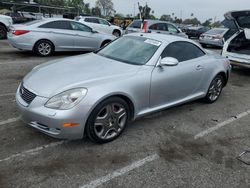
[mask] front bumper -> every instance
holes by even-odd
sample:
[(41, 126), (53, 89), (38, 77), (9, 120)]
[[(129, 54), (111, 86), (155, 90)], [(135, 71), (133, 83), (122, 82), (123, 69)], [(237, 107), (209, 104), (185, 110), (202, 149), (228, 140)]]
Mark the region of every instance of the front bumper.
[[(21, 114), (21, 118), (25, 123), (38, 130), (52, 137), (62, 139), (67, 139), (71, 140), (83, 138), (85, 124), (87, 117), (84, 116), (87, 114), (88, 110), (87, 108), (79, 109), (75, 107), (69, 110), (57, 110), (46, 108), (44, 105), (48, 99), (43, 97), (37, 96), (35, 98), (29, 105), (22, 99), (19, 93), (19, 88), (16, 94), (16, 102), (19, 110)], [(62, 127), (66, 123), (79, 123), (79, 126), (69, 127)]]

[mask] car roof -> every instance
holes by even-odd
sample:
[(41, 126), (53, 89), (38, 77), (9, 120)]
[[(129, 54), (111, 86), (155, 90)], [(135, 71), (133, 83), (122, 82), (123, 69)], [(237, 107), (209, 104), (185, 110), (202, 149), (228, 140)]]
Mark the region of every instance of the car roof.
[(70, 19), (64, 18), (43, 18), (44, 21), (75, 21)]
[(183, 41), (190, 42), (196, 44), (196, 43), (192, 41), (192, 40), (177, 36), (171, 35), (162, 34), (154, 33), (130, 33), (132, 34), (128, 34), (124, 36), (131, 36), (144, 37), (155, 40), (165, 43), (171, 43), (177, 41)]
[[(147, 19), (143, 20), (146, 21), (150, 24), (159, 23), (165, 23), (171, 24), (175, 25), (173, 23), (161, 20), (156, 20)], [(136, 21), (142, 21), (139, 19), (135, 19), (137, 20), (133, 20)]]
[(87, 18), (93, 18), (106, 20), (104, 19), (99, 17), (91, 16), (81, 16), (82, 19)]

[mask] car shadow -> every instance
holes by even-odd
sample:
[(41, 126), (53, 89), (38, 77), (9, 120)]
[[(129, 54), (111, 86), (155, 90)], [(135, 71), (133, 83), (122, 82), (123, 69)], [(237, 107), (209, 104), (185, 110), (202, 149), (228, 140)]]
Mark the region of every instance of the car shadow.
[(247, 68), (235, 66), (232, 68), (232, 72), (235, 74), (243, 76), (250, 76), (250, 68)]

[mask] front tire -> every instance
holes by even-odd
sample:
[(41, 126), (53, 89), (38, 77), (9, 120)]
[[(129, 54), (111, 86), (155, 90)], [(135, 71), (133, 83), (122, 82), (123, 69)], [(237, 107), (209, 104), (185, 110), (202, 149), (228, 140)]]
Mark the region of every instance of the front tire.
[(89, 138), (93, 141), (101, 144), (104, 143), (110, 142), (114, 140), (121, 135), (121, 134), (124, 130), (129, 120), (129, 107), (127, 103), (122, 99), (118, 97), (112, 97), (100, 103), (91, 113), (86, 125), (86, 132)]
[(43, 56), (43, 57), (51, 55), (54, 51), (54, 45), (52, 44), (53, 43), (47, 40), (42, 40), (38, 41), (35, 45), (34, 50), (39, 56)]
[(205, 98), (205, 102), (209, 103), (213, 103), (218, 100), (219, 97), (221, 93), (223, 88), (224, 80), (223, 76), (219, 75), (217, 75), (212, 81), (208, 89), (208, 90), (207, 94)]

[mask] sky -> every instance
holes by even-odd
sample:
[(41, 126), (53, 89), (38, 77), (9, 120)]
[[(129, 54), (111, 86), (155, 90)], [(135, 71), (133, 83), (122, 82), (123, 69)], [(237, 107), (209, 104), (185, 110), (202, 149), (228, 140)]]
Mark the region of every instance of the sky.
[[(224, 17), (223, 16), (227, 11), (236, 10), (241, 10), (250, 9), (250, 0), (112, 0), (114, 4), (114, 7), (117, 13), (121, 13), (125, 15), (130, 14), (134, 15), (134, 11), (137, 15), (138, 11), (138, 7), (137, 2), (138, 2), (142, 5), (148, 4), (154, 11), (154, 15), (159, 18), (164, 14), (170, 14), (174, 13), (178, 17), (183, 19), (190, 18), (192, 12), (195, 18), (196, 17), (203, 22), (207, 19), (211, 18), (216, 21), (222, 21)], [(95, 6), (95, 0), (84, 0), (85, 3), (90, 3), (91, 7)]]

